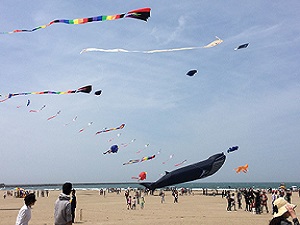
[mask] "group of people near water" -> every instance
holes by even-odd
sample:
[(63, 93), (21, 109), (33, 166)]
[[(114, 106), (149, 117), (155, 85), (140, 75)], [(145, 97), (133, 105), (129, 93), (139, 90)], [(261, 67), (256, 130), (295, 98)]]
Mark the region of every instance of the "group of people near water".
[(227, 201), (227, 211), (233, 211), (231, 210), (237, 211), (237, 208), (242, 210), (242, 199), (244, 198), (245, 205), (245, 209), (243, 210), (247, 211), (252, 212), (256, 214), (260, 214), (264, 212), (264, 208), (267, 213), (269, 213), (268, 204), (268, 198), (266, 190), (264, 190), (249, 188), (251, 189), (240, 189), (235, 192), (232, 192), (228, 190), (222, 192), (222, 197), (225, 197)]

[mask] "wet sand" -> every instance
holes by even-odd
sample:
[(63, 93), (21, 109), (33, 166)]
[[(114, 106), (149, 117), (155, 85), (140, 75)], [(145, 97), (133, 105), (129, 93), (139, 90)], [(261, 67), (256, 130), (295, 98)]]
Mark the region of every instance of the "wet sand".
[[(213, 196), (205, 196), (200, 192), (194, 192), (194, 195), (179, 195), (179, 203), (173, 203), (173, 198), (170, 192), (166, 192), (165, 203), (161, 203), (157, 191), (154, 196), (150, 195), (145, 195), (145, 206), (142, 210), (138, 204), (136, 210), (129, 210), (127, 209), (123, 190), (119, 195), (115, 193), (106, 193), (105, 197), (96, 190), (77, 190), (77, 197), (76, 224), (92, 225), (109, 224), (119, 225), (128, 224), (142, 225), (165, 224), (173, 225), (182, 224), (190, 225), (195, 224), (216, 225), (214, 224), (229, 225), (240, 225), (267, 224), (272, 217), (271, 213), (262, 212), (263, 214), (258, 215), (239, 209), (237, 211), (227, 212), (226, 209), (227, 204), (226, 199), (221, 197), (221, 195)], [(53, 214), (54, 212), (54, 204), (60, 191), (51, 191), (49, 197), (38, 197), (36, 203), (32, 209), (32, 218), (29, 223), (31, 225), (47, 225), (54, 224)], [(3, 195), (4, 191), (0, 191), (0, 225), (14, 225), (19, 210), (24, 203), (23, 199), (10, 196), (3, 200)], [(300, 204), (300, 199), (297, 193), (293, 193), (292, 202), (298, 205)], [(269, 194), (269, 209), (271, 212), (271, 197)], [(130, 196), (134, 196), (133, 191)], [(243, 200), (243, 207), (245, 205)]]

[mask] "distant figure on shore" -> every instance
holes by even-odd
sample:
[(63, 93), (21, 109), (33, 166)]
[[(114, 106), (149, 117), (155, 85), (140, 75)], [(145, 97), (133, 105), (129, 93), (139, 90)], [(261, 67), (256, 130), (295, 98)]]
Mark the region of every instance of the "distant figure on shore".
[(35, 195), (34, 193), (29, 193), (31, 194), (26, 195), (24, 199), (25, 204), (24, 205), (19, 211), (16, 221), (16, 225), (28, 225), (28, 223), (31, 218), (31, 207), (35, 204), (36, 200)]
[(76, 190), (74, 189), (73, 188), (72, 193), (71, 206), (72, 222), (73, 224), (75, 220), (75, 213), (77, 202), (76, 194)]
[(232, 208), (233, 206), (234, 211), (237, 211), (236, 208), (235, 194), (233, 193), (232, 192), (230, 199), (230, 203), (231, 207), (230, 205), (230, 211)]
[(161, 203), (164, 203), (165, 201), (165, 194), (162, 190), (159, 194), (161, 198)]
[(129, 197), (128, 195), (127, 202), (127, 208), (128, 210), (131, 209), (132, 200), (130, 195)]
[[(274, 201), (275, 212), (273, 216), (273, 218), (270, 222), (269, 225), (290, 225), (294, 224), (295, 225), (299, 225), (299, 222), (294, 209), (296, 206), (287, 202), (284, 198), (280, 197)], [(287, 220), (288, 216), (289, 218), (291, 215), (293, 223)]]
[(141, 196), (140, 203), (141, 209), (144, 209), (145, 200), (144, 196)]
[(129, 190), (125, 190), (124, 197), (125, 195), (126, 205), (127, 203), (128, 198), (129, 196)]
[(291, 201), (292, 191), (289, 189), (287, 189), (286, 192), (284, 199), (289, 203), (291, 203)]
[(263, 213), (263, 208), (265, 207), (267, 213), (269, 213), (268, 204), (268, 198), (265, 190), (264, 190), (261, 196), (261, 213)]
[(227, 209), (225, 210), (230, 211), (231, 211), (231, 207), (232, 209), (231, 205), (232, 207), (231, 200), (232, 200), (231, 197), (230, 191), (227, 191), (226, 194), (227, 205)]
[(174, 198), (174, 203), (178, 203), (178, 191), (177, 190), (173, 190), (172, 194)]
[(70, 196), (72, 189), (72, 184), (68, 182), (67, 182), (63, 184), (62, 188), (62, 192), (59, 196), (55, 203), (54, 216), (54, 220), (55, 220), (54, 224), (57, 225), (72, 225), (72, 218), (71, 209)]
[(258, 190), (252, 192), (255, 194), (254, 206), (255, 208), (255, 213), (257, 214), (261, 214), (261, 193), (259, 192), (261, 192), (258, 188)]
[(274, 215), (275, 211), (274, 202), (278, 197), (278, 195), (277, 190), (273, 190), (272, 193), (271, 197), (272, 197), (271, 201), (272, 205), (272, 215)]
[(136, 209), (137, 201), (136, 197), (133, 197), (132, 202), (131, 210), (132, 209), (136, 210), (134, 209)]
[(240, 190), (239, 190), (237, 194), (237, 195), (238, 209), (242, 209), (242, 194)]

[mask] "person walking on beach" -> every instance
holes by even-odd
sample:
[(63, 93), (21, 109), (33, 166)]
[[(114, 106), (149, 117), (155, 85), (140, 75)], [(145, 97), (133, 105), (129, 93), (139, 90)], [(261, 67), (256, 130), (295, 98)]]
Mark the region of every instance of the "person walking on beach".
[(72, 191), (71, 207), (72, 221), (73, 224), (75, 220), (75, 212), (77, 203), (76, 192), (74, 188)]
[[(280, 197), (274, 201), (275, 212), (272, 219), (269, 224), (270, 225), (290, 225), (294, 224), (295, 225), (299, 225), (299, 222), (294, 209), (295, 209), (296, 206), (287, 202), (284, 198)], [(293, 223), (287, 220), (288, 216), (289, 218), (291, 215)]]
[(72, 225), (72, 218), (71, 209), (70, 196), (72, 189), (72, 184), (68, 182), (67, 182), (63, 184), (62, 188), (62, 192), (58, 197), (58, 198), (55, 203), (54, 214), (54, 220), (55, 220), (54, 224), (57, 225)]
[(31, 207), (35, 204), (36, 200), (35, 195), (34, 193), (29, 193), (31, 194), (27, 194), (24, 199), (25, 204), (23, 206), (19, 211), (16, 221), (16, 225), (28, 225), (29, 220), (31, 219)]

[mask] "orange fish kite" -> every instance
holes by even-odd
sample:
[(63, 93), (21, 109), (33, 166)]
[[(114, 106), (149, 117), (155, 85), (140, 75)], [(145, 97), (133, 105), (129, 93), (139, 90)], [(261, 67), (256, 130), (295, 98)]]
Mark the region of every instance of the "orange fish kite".
[(240, 166), (236, 168), (235, 169), (236, 173), (238, 173), (242, 172), (247, 173), (248, 171), (248, 164), (243, 165), (245, 166)]

